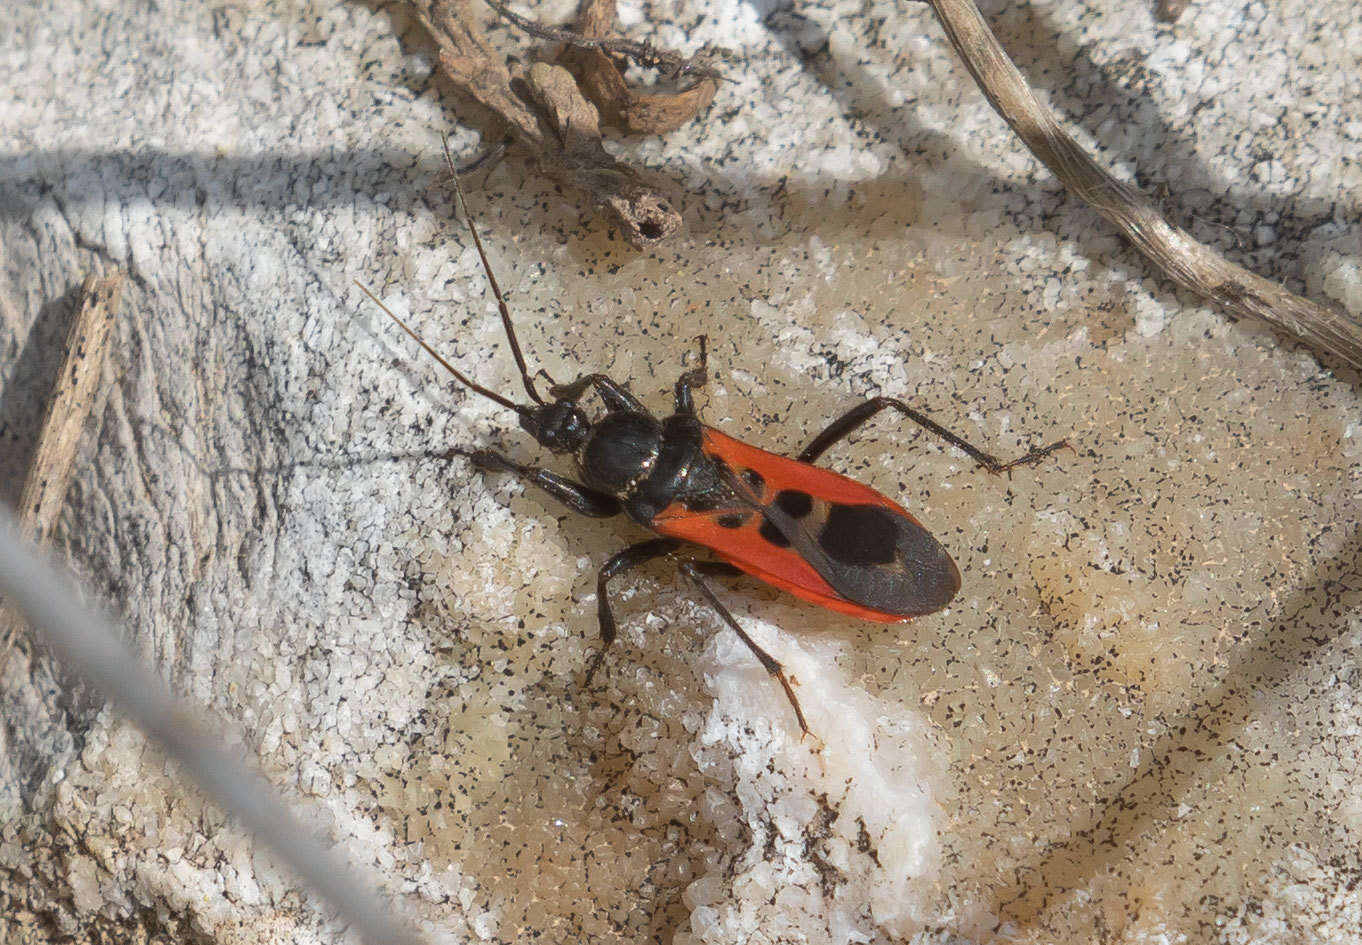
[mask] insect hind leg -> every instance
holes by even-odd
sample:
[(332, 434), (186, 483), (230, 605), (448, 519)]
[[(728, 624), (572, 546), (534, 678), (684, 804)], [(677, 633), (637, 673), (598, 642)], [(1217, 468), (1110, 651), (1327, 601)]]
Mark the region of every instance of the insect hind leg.
[(1066, 438), (1033, 450), (1009, 462), (1005, 462), (975, 446), (944, 427), (925, 414), (896, 399), (880, 397), (862, 403), (835, 420), (800, 452), (797, 458), (800, 462), (813, 463), (829, 448), (842, 440), (883, 410), (893, 409), (948, 443), (960, 449), (991, 473), (1000, 474), (1019, 466), (1033, 464), (1061, 449), (1073, 449)]
[(704, 573), (711, 570), (725, 574), (730, 572), (707, 567), (707, 563), (687, 560), (680, 563), (679, 568), (694, 584), (727, 625), (734, 631), (759, 661), (768, 674), (779, 681), (793, 709), (803, 737), (812, 735), (797, 697), (781, 663), (773, 657), (750, 637), (720, 600), (704, 579)]
[(597, 599), (598, 603), (598, 620), (601, 639), (601, 648), (590, 662), (584, 684), (589, 686), (592, 678), (602, 662), (607, 650), (617, 635), (617, 624), (609, 599), (609, 582), (615, 577), (654, 559), (674, 552), (679, 546), (678, 542), (665, 539), (654, 539), (632, 545), (615, 554), (602, 568), (598, 575)]

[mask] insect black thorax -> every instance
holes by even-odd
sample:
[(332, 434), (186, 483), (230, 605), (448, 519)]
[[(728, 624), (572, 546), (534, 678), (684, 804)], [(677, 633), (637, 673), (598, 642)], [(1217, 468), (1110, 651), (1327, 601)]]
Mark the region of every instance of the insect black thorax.
[(720, 472), (702, 450), (702, 423), (692, 414), (674, 414), (661, 421), (645, 411), (612, 411), (595, 424), (576, 455), (578, 470), (584, 484), (618, 497), (627, 516), (647, 528), (663, 509), (677, 502), (696, 511), (715, 507), (729, 491), (720, 478)]

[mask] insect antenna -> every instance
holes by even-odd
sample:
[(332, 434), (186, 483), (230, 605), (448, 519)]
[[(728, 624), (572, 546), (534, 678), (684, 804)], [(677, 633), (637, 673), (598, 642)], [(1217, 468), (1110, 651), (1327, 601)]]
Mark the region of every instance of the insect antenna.
[(454, 367), (426, 342), (371, 291), (356, 279), (354, 284), (363, 292), (408, 335), (433, 357), (462, 384), (473, 391), (525, 416), (531, 412), (531, 408), (514, 403), (505, 397), (475, 382)]
[(457, 199), (460, 212), (466, 221), (486, 275), (496, 300), (507, 337), (526, 390), (531, 399), (538, 404), (543, 404), (544, 400), (537, 391), (518, 342), (508, 306), (493, 272), (482, 244), (471, 213), (468, 208), (457, 170), (452, 157), (447, 136), (442, 136), (444, 153)]

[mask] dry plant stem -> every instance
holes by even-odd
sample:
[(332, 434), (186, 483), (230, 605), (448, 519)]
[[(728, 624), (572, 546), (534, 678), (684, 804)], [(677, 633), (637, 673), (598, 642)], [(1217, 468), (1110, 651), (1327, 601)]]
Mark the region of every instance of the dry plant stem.
[[(123, 277), (118, 271), (105, 276), (88, 275), (83, 284), (80, 307), (68, 333), (65, 358), (55, 383), (19, 500), (16, 519), (24, 542), (44, 542), (55, 524), (72, 477), (73, 465), (83, 428), (97, 397), (104, 357), (119, 302)], [(8, 613), (0, 614), (0, 672), (6, 667), (20, 621)]]
[(191, 706), (175, 701), (159, 677), (142, 664), (121, 642), (122, 636), (106, 618), (78, 604), (78, 594), (65, 577), (18, 534), (17, 522), (0, 506), (0, 593), (26, 616), (33, 633), (40, 634), (52, 653), (67, 667), (112, 701), (204, 788), (206, 795), (234, 816), (314, 889), (371, 945), (423, 945), (427, 941), (394, 912), (391, 902), (375, 893), (372, 878), (357, 875), (282, 803), (277, 792), (223, 745), (222, 741)]
[[(653, 245), (682, 230), (682, 218), (664, 195), (645, 182), (634, 169), (612, 158), (601, 144), (597, 110), (585, 99), (566, 71), (538, 64), (512, 75), (500, 54), (492, 48), (471, 12), (471, 0), (410, 0), (417, 16), (439, 47), (439, 66), (456, 86), (501, 117), (512, 137), (536, 157), (549, 178), (586, 192), (608, 221), (619, 228), (629, 243), (641, 247)], [(515, 89), (524, 83), (535, 109)]]
[(1362, 368), (1362, 325), (1342, 311), (1309, 301), (1226, 260), (1162, 218), (1151, 201), (1101, 168), (1061, 127), (1051, 112), (1037, 100), (998, 42), (972, 0), (929, 0), (951, 41), (989, 101), (1031, 150), (1067, 187), (1118, 228), (1145, 255), (1177, 283), (1211, 301), (1231, 315), (1259, 320), (1357, 368)]

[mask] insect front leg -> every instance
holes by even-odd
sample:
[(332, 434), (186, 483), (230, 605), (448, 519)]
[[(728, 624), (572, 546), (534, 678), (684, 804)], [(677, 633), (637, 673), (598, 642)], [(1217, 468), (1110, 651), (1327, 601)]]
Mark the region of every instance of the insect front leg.
[(674, 406), (675, 413), (696, 416), (692, 393), (695, 388), (703, 387), (708, 382), (707, 363), (707, 337), (701, 334), (698, 339), (699, 343), (699, 352), (698, 365), (682, 374), (675, 383)]
[(1008, 471), (1017, 466), (1033, 464), (1062, 448), (1072, 448), (1066, 439), (1032, 450), (1019, 458), (1006, 463), (976, 447), (939, 424), (923, 413), (893, 398), (880, 397), (862, 403), (834, 421), (801, 451), (797, 458), (800, 462), (813, 463), (829, 448), (849, 435), (885, 408), (897, 411), (930, 432), (960, 449), (991, 473), (998, 474)]
[(623, 508), (614, 496), (595, 490), (548, 470), (519, 464), (504, 456), (490, 451), (467, 451), (455, 449), (451, 453), (467, 456), (475, 467), (485, 470), (513, 473), (537, 486), (578, 513), (595, 518), (607, 518), (619, 514)]
[(706, 572), (727, 574), (729, 566), (723, 564), (713, 568), (708, 562), (682, 561), (679, 566), (681, 570), (696, 586), (719, 615), (746, 645), (768, 673), (779, 681), (792, 707), (803, 735), (812, 735), (799, 702), (780, 662), (770, 655), (747, 634), (705, 581), (702, 575)]
[(590, 662), (584, 684), (590, 686), (591, 680), (604, 658), (606, 651), (617, 636), (617, 624), (609, 600), (609, 582), (615, 577), (658, 557), (672, 553), (680, 547), (678, 542), (666, 539), (653, 539), (627, 547), (613, 556), (602, 568), (598, 576), (598, 622), (602, 642), (600, 650)]
[(582, 397), (588, 388), (594, 388), (609, 411), (626, 411), (649, 414), (647, 407), (630, 392), (605, 374), (596, 373), (585, 375), (570, 383), (551, 386), (550, 393), (554, 398), (575, 403)]

